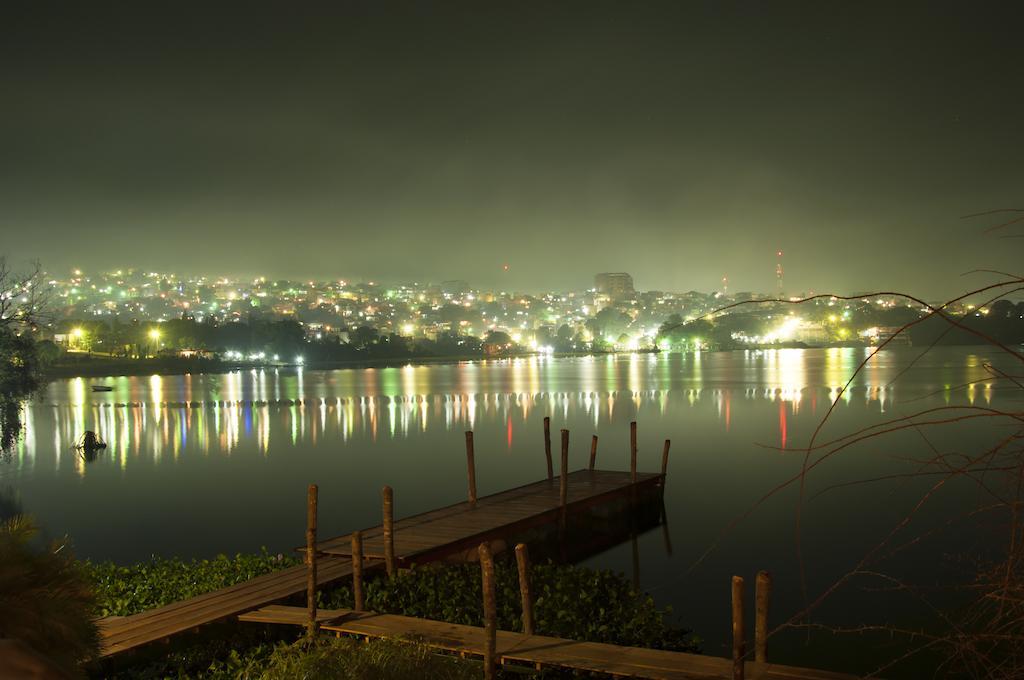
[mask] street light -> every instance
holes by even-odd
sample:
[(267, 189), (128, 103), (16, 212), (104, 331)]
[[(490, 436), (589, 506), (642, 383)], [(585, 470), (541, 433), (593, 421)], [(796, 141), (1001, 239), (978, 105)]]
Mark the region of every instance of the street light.
[[(155, 328), (151, 328), (148, 333), (148, 336), (152, 342), (156, 345), (156, 349), (159, 350), (159, 342), (161, 335), (160, 329)], [(155, 352), (151, 352), (152, 355)]]
[(71, 345), (77, 346), (75, 347), (81, 350), (84, 343), (85, 333), (84, 329), (80, 327), (73, 328), (70, 334), (73, 342), (69, 342), (69, 349)]

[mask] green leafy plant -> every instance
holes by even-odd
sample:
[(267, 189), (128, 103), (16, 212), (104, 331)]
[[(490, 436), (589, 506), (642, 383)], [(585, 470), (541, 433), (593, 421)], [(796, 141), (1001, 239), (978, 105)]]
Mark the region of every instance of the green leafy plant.
[[(650, 596), (635, 591), (627, 579), (615, 572), (566, 565), (542, 564), (531, 567), (531, 578), (535, 599), (535, 619), (538, 634), (582, 640), (692, 652), (699, 651), (699, 639), (668, 621), (671, 609), (659, 610)], [(482, 625), (481, 578), (479, 565), (473, 564), (420, 566), (400, 573), (392, 580), (379, 576), (366, 584), (366, 607), (371, 610), (477, 626)], [(521, 613), (518, 577), (515, 564), (508, 560), (496, 562), (498, 625), (503, 630), (521, 630)], [(352, 607), (352, 595), (346, 586), (327, 592), (322, 601), (325, 607)]]
[(219, 555), (213, 559), (183, 560), (158, 557), (134, 565), (120, 566), (111, 562), (86, 563), (86, 568), (92, 579), (98, 602), (98, 615), (103, 616), (114, 615), (125, 616), (168, 604), (239, 583), (276, 570), (296, 565), (301, 561), (292, 555), (271, 554), (264, 548), (256, 555), (238, 554), (233, 557)]

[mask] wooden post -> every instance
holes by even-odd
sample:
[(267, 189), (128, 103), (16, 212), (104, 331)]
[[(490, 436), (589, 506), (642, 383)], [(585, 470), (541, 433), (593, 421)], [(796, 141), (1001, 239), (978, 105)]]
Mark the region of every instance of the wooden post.
[(553, 480), (553, 466), (551, 450), (550, 425), (550, 417), (545, 417), (543, 422), (544, 426), (544, 441), (547, 469), (547, 475), (549, 480)]
[(597, 451), (598, 439), (598, 435), (593, 435), (592, 438), (590, 454), (589, 465), (589, 470), (594, 470), (595, 468)]
[(559, 488), (560, 494), (560, 505), (564, 514), (567, 505), (568, 473), (568, 458), (569, 436), (569, 430), (561, 429), (561, 450), (560, 473), (560, 484)]
[(384, 486), (382, 490), (383, 508), (383, 530), (385, 562), (386, 572), (389, 578), (394, 577), (395, 573), (394, 539), (393, 532), (394, 515), (393, 512), (393, 489), (389, 486)]
[(672, 556), (672, 547), (670, 531), (667, 515), (667, 510), (662, 498), (661, 509), (661, 519), (662, 523), (664, 544), (667, 555)]
[(755, 661), (763, 663), (768, 661), (766, 651), (768, 626), (767, 622), (772, 586), (772, 578), (770, 573), (762, 570), (758, 572), (756, 579), (756, 590), (755, 599), (756, 603), (755, 618)]
[(535, 631), (532, 594), (529, 571), (530, 563), (528, 549), (526, 544), (518, 543), (515, 548), (518, 571), (518, 577), (521, 597), (522, 619), (523, 632), (527, 635), (534, 635)]
[(308, 486), (307, 505), (306, 555), (307, 571), (307, 631), (310, 636), (316, 635), (317, 631), (317, 552), (316, 548), (317, 536), (317, 519), (318, 487), (314, 483)]
[(633, 589), (638, 595), (640, 591), (640, 558), (637, 534), (635, 531), (631, 531), (632, 563), (632, 581)]
[(484, 665), (485, 680), (493, 680), (496, 676), (496, 643), (497, 621), (495, 576), (493, 558), (488, 543), (481, 543), (478, 549), (482, 573), (484, 621), (485, 634)]
[(466, 448), (468, 475), (468, 499), (471, 506), (475, 506), (477, 499), (475, 468), (475, 458), (473, 432), (468, 430), (465, 434), (466, 440)]
[(637, 480), (637, 424), (635, 420), (630, 423), (630, 436), (631, 458), (630, 466), (631, 480), (634, 484)]
[(669, 439), (666, 439), (664, 444), (662, 460), (662, 464), (661, 473), (664, 478), (667, 474), (667, 469), (669, 457), (669, 453), (671, 442)]
[(354, 607), (354, 611), (363, 611), (365, 606), (363, 590), (363, 544), (361, 531), (357, 531), (352, 532), (351, 539)]
[(738, 576), (732, 576), (732, 621), (733, 643), (732, 655), (733, 663), (733, 680), (744, 680), (745, 663), (744, 658), (745, 654), (744, 625), (744, 595), (743, 591), (744, 579)]

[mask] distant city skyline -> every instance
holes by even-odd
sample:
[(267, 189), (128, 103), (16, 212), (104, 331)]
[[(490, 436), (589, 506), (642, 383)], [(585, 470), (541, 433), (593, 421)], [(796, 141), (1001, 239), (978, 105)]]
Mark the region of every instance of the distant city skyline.
[[(787, 299), (801, 295), (821, 295), (854, 296), (873, 293), (905, 293), (938, 302), (942, 299), (925, 291), (899, 291), (866, 284), (849, 290), (810, 289), (797, 290), (787, 286), (780, 289), (775, 270), (771, 272), (770, 283), (759, 289), (742, 289), (734, 285), (732, 277), (714, 282), (718, 286), (705, 288), (693, 287), (677, 289), (639, 285), (631, 272), (597, 272), (565, 287), (546, 289), (530, 289), (513, 285), (505, 285), (499, 280), (497, 285), (487, 285), (468, 279), (442, 275), (438, 277), (417, 279), (405, 278), (398, 274), (387, 274), (365, 277), (349, 276), (342, 272), (335, 276), (317, 277), (307, 275), (289, 276), (272, 276), (264, 272), (252, 271), (236, 274), (223, 271), (189, 272), (133, 266), (107, 269), (74, 266), (64, 271), (54, 269), (41, 262), (41, 272), (46, 280), (65, 283), (75, 278), (114, 277), (119, 272), (144, 277), (153, 276), (191, 282), (203, 281), (212, 285), (232, 284), (246, 286), (264, 280), (267, 284), (279, 281), (298, 283), (311, 283), (318, 286), (342, 283), (351, 287), (371, 285), (383, 288), (409, 286), (435, 287), (448, 292), (462, 293), (476, 291), (510, 294), (546, 295), (591, 292), (607, 294), (613, 299), (634, 294), (661, 292), (676, 294), (695, 293), (712, 296), (732, 297), (751, 294), (764, 298), (781, 297)], [(35, 262), (12, 262), (14, 269), (26, 270)], [(609, 279), (602, 282), (600, 277), (610, 277), (615, 290), (606, 289)]]
[(788, 290), (847, 291), (873, 287), (945, 297), (974, 284), (967, 270), (1017, 268), (1019, 247), (985, 230), (1003, 220), (999, 214), (964, 220), (962, 216), (1020, 204), (1024, 54), (1018, 47), (1018, 7), (1008, 4), (731, 5), (719, 2), (450, 4), (339, 3), (328, 8), (207, 5), (69, 5), (57, 11), (31, 3), (9, 8), (0, 27), (0, 124), (6, 133), (0, 158), (0, 225), (3, 253), (15, 260), (42, 259), (51, 269), (116, 268), (127, 260), (146, 269), (324, 279), (343, 275), (365, 280), (395, 272), (397, 280), (467, 279), (482, 287), (536, 291), (574, 289), (597, 272), (630, 271), (639, 290), (714, 290), (726, 276), (731, 290), (774, 290), (779, 250)]

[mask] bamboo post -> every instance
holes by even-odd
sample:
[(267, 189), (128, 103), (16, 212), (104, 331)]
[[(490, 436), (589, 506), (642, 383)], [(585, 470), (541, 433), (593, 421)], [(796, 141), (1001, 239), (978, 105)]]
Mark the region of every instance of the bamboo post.
[(393, 532), (394, 515), (393, 510), (393, 489), (389, 486), (384, 486), (382, 490), (383, 510), (383, 530), (385, 562), (386, 572), (389, 578), (393, 577), (395, 573), (394, 539)]
[(589, 470), (594, 470), (596, 463), (597, 448), (598, 442), (598, 436), (593, 434), (592, 438), (590, 454), (589, 465)]
[(481, 543), (478, 549), (482, 573), (485, 639), (484, 658), (484, 673), (485, 680), (494, 680), (496, 676), (496, 643), (497, 621), (495, 576), (493, 559), (489, 545), (485, 543)]
[(669, 439), (666, 439), (664, 444), (662, 460), (662, 465), (661, 472), (663, 478), (667, 475), (667, 470), (669, 457), (669, 453), (671, 442)]
[(637, 424), (635, 420), (630, 423), (630, 437), (631, 459), (630, 466), (631, 480), (634, 484), (637, 480)]
[(547, 475), (549, 480), (553, 480), (553, 467), (551, 449), (550, 426), (550, 417), (545, 417), (543, 422), (544, 428), (544, 441), (547, 469)]
[(466, 440), (466, 449), (468, 476), (468, 500), (471, 506), (475, 506), (477, 499), (475, 467), (475, 458), (473, 432), (467, 430), (465, 434)]
[(535, 631), (532, 593), (529, 573), (530, 565), (529, 552), (526, 544), (520, 543), (515, 546), (515, 552), (518, 570), (518, 577), (521, 597), (522, 619), (523, 632), (527, 635), (534, 635)]
[(365, 606), (363, 590), (363, 551), (362, 532), (357, 530), (352, 533), (351, 540), (354, 607), (355, 611), (363, 611)]
[(559, 488), (560, 498), (560, 505), (564, 514), (567, 505), (568, 475), (568, 458), (569, 436), (569, 430), (561, 429), (561, 449), (560, 472), (560, 484)]
[(732, 621), (733, 643), (732, 655), (733, 663), (733, 680), (744, 680), (745, 665), (744, 660), (745, 653), (744, 626), (744, 611), (743, 594), (744, 580), (741, 576), (732, 576)]
[(763, 570), (758, 572), (756, 579), (756, 588), (755, 599), (756, 603), (755, 616), (755, 662), (767, 662), (767, 636), (768, 626), (767, 622), (772, 586), (772, 575), (768, 572)]
[(314, 483), (308, 486), (307, 505), (306, 555), (307, 571), (307, 632), (311, 637), (317, 634), (317, 557), (316, 545), (317, 533), (317, 519), (318, 487)]

